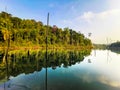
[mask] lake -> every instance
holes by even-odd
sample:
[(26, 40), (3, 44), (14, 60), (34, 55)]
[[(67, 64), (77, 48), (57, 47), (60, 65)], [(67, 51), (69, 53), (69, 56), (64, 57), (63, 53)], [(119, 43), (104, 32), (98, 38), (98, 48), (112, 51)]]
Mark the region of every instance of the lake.
[[(5, 60), (4, 54), (0, 51), (0, 90), (120, 90), (120, 54), (118, 53), (113, 52), (109, 50), (95, 50), (89, 51), (91, 50), (77, 51), (69, 51), (71, 50), (65, 51), (56, 50), (48, 51), (47, 53), (43, 50), (39, 51), (13, 51), (9, 52), (8, 59), (9, 60)], [(46, 56), (47, 54), (47, 58), (46, 60)]]

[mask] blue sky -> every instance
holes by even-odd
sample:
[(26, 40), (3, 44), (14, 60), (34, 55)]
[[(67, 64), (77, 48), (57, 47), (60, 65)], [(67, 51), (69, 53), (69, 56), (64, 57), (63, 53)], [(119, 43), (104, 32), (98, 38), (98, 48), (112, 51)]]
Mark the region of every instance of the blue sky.
[(106, 39), (108, 39), (109, 43), (112, 42), (119, 40), (120, 40), (120, 16), (120, 0), (0, 0), (0, 11), (4, 11), (6, 6), (7, 6), (7, 12), (11, 13), (14, 17), (15, 16), (25, 19), (34, 19), (38, 21), (42, 21), (44, 25), (45, 23), (46, 25), (46, 19), (48, 11), (50, 14), (50, 25), (56, 25), (61, 28), (68, 27), (73, 29), (79, 32), (79, 31), (87, 36), (88, 33), (91, 32), (93, 36), (89, 37), (94, 43), (106, 43)]

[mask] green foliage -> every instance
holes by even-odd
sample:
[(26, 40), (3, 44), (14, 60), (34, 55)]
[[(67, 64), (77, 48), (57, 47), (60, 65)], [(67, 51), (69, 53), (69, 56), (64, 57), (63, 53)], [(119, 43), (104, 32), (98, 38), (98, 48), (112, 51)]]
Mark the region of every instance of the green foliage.
[(6, 44), (5, 43), (9, 38), (10, 40), (10, 45), (13, 46), (19, 45), (20, 46), (27, 46), (31, 44), (34, 45), (38, 45), (40, 46), (46, 43), (45, 40), (47, 35), (48, 40), (48, 44), (51, 45), (55, 45), (53, 44), (60, 45), (66, 45), (83, 46), (92, 46), (91, 41), (85, 37), (84, 36), (84, 35), (68, 28), (64, 28), (62, 31), (62, 29), (55, 26), (49, 26), (49, 28), (45, 25), (40, 21), (36, 21), (32, 19), (22, 19), (17, 17), (13, 17), (12, 15), (5, 12), (1, 12), (0, 15), (0, 43)]
[[(5, 78), (6, 74), (7, 74), (9, 74), (6, 76), (10, 77), (8, 76), (16, 76), (22, 73), (31, 73), (35, 71), (39, 71), (46, 67), (46, 52), (44, 50), (36, 51), (38, 50), (33, 51), (35, 50), (29, 51), (30, 50), (26, 51), (19, 50), (21, 51), (15, 50), (14, 51), (10, 51), (8, 54), (8, 58), (7, 63), (4, 59), (4, 53), (2, 52), (0, 52), (0, 79), (1, 79)], [(52, 50), (48, 51), (47, 55), (48, 55), (47, 67), (49, 68), (50, 67), (53, 69), (55, 69), (59, 67), (63, 67), (62, 66), (66, 68), (73, 65), (77, 63), (79, 63), (84, 60), (84, 57), (90, 54), (90, 50), (74, 51), (60, 51), (60, 50), (58, 51), (54, 50), (50, 51)], [(7, 73), (6, 73), (6, 69), (7, 71)], [(7, 69), (5, 68), (9, 68)]]

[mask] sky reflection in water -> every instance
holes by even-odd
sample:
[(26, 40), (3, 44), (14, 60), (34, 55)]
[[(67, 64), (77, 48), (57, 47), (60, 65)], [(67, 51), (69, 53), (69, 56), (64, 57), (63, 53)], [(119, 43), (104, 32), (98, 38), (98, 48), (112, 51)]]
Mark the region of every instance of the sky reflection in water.
[[(48, 90), (82, 90), (119, 90), (120, 88), (120, 74), (119, 70), (120, 66), (120, 54), (117, 54), (110, 51), (104, 50), (93, 50), (89, 56), (85, 57), (85, 59), (81, 62), (74, 64), (76, 65), (68, 66), (67, 68), (63, 67), (63, 64), (61, 67), (57, 67), (54, 71), (51, 67), (47, 69), (48, 74), (47, 78), (48, 77), (47, 81), (48, 85), (47, 84)], [(45, 68), (40, 71), (36, 71), (32, 73), (28, 74), (21, 74), (15, 77), (13, 77), (6, 83), (6, 90), (45, 90)], [(0, 88), (0, 90), (5, 90), (2, 88)], [(1, 87), (3, 87), (2, 85)]]

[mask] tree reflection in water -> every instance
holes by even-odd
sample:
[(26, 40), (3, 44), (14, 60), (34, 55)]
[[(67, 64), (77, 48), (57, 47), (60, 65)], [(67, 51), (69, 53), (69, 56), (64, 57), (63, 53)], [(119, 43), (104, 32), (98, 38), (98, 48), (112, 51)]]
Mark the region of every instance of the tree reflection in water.
[[(35, 72), (34, 73), (36, 72), (34, 71), (41, 71), (41, 70), (46, 68), (46, 53), (43, 49), (42, 51), (24, 51), (26, 52), (20, 51), (12, 51), (8, 53), (8, 59), (6, 63), (5, 64), (3, 57), (4, 59), (4, 56), (2, 52), (0, 55), (0, 81), (4, 80), (6, 77), (6, 75), (8, 79), (11, 77), (16, 77), (18, 75), (23, 74), (21, 73), (28, 74)], [(86, 56), (90, 54), (90, 50), (78, 51), (59, 51), (55, 50), (51, 51), (53, 50), (47, 52), (48, 61), (47, 59), (47, 68), (51, 68), (55, 70), (55, 69), (60, 67), (63, 66), (64, 68), (68, 68), (68, 67), (80, 62), (83, 61), (85, 55)], [(7, 69), (7, 74), (6, 72)]]

